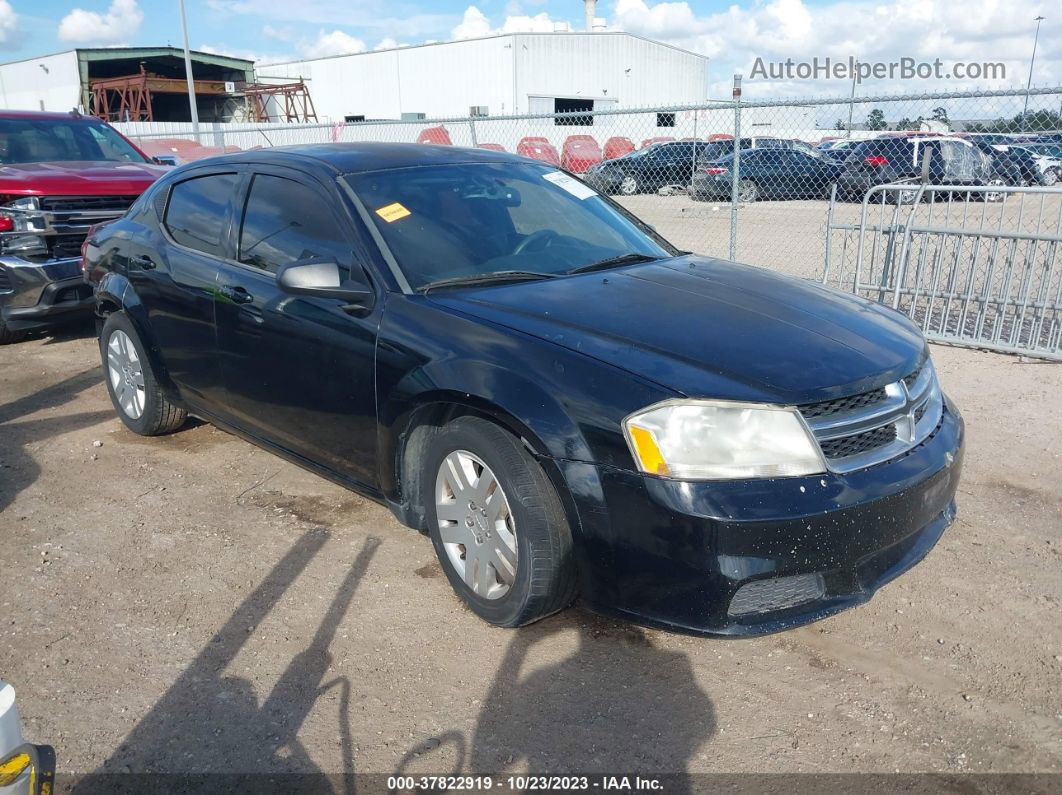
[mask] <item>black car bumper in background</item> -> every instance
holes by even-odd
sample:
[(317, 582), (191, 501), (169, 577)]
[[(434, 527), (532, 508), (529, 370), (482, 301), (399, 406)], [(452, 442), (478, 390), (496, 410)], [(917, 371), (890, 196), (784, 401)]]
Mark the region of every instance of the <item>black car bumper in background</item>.
[(702, 174), (696, 174), (691, 181), (691, 192), (696, 198), (711, 199), (728, 199), (732, 192), (732, 179), (729, 173), (721, 176), (713, 176)]
[(80, 267), (80, 258), (69, 258), (36, 263), (13, 257), (0, 257), (0, 316), (8, 328), (13, 331), (41, 329), (66, 321), (91, 316), (93, 304), (92, 289), (84, 281)]
[(602, 508), (595, 512), (584, 482), (572, 484), (581, 520), (586, 519), (590, 552), (582, 559), (585, 600), (596, 609), (645, 624), (698, 634), (751, 635), (773, 632), (813, 621), (868, 600), (878, 588), (922, 560), (955, 516), (954, 497), (962, 464), (963, 422), (949, 402), (935, 432), (922, 443), (893, 461), (852, 473), (772, 480), (698, 483), (665, 480), (614, 469), (599, 468)]
[(618, 191), (623, 178), (623, 174), (612, 170), (603, 168), (596, 170), (592, 169), (584, 174), (582, 178), (585, 182), (596, 190), (601, 193), (610, 194)]

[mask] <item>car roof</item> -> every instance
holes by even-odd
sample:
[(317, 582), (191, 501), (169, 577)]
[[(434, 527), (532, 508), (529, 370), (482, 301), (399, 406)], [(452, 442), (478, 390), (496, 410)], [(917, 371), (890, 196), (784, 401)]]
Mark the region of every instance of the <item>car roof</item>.
[(225, 163), (292, 164), (298, 163), (323, 165), (340, 174), (359, 173), (409, 167), (466, 163), (498, 163), (502, 162), (535, 163), (539, 161), (512, 154), (491, 150), (429, 144), (401, 143), (359, 142), (353, 143), (308, 144), (257, 149), (196, 161), (195, 166)]

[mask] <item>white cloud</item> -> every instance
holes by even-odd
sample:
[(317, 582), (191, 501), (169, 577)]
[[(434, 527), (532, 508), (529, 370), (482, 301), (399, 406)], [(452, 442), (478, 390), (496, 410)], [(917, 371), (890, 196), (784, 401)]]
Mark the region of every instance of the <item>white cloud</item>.
[(303, 42), (300, 46), (300, 50), (305, 57), (321, 57), (350, 54), (365, 52), (367, 48), (365, 42), (343, 31), (336, 29), (329, 32), (319, 31), (317, 38), (307, 42)]
[(11, 43), (16, 36), (18, 31), (18, 16), (8, 1), (9, 0), (0, 0), (0, 44), (6, 44)]
[(114, 0), (106, 12), (102, 13), (76, 8), (69, 12), (59, 23), (58, 36), (60, 40), (77, 43), (114, 44), (131, 39), (138, 31), (143, 21), (143, 13), (135, 0)]
[(486, 36), (492, 33), (490, 21), (476, 6), (472, 5), (466, 8), (461, 23), (454, 27), (451, 34), (453, 39), (466, 39)]
[(400, 47), (400, 43), (391, 37), (384, 37), (374, 48), (374, 50), (379, 50), (394, 49)]
[[(463, 39), (476, 38), (501, 33), (546, 32), (553, 32), (556, 24), (559, 20), (555, 20), (546, 12), (541, 12), (533, 16), (522, 14), (509, 14), (499, 27), (493, 27), (487, 16), (473, 4), (466, 8), (461, 22), (451, 31), (452, 39)], [(510, 10), (519, 10), (519, 7), (510, 6)]]

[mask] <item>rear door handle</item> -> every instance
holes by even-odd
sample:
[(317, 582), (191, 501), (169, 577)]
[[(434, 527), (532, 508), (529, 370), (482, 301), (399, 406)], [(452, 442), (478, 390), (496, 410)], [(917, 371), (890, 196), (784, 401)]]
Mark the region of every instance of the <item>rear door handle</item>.
[(150, 270), (155, 269), (156, 265), (149, 255), (137, 255), (130, 258), (130, 264), (144, 270)]
[(223, 295), (232, 301), (237, 304), (245, 304), (253, 302), (254, 298), (244, 287), (236, 285), (237, 286), (222, 286), (219, 291)]

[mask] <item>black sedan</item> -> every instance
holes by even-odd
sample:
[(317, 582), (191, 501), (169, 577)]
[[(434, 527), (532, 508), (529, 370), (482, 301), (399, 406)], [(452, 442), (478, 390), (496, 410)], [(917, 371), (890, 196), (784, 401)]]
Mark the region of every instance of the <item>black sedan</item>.
[(94, 288), (107, 388), (118, 416), (131, 431), (148, 436), (176, 431), (190, 412), (387, 506), (400, 522), (428, 534), (450, 584), (475, 613), (493, 624), (518, 627), (575, 602), (640, 622), (703, 634), (756, 634), (796, 626), (859, 603), (925, 556), (951, 522), (962, 459), (963, 422), (941, 392), (923, 336), (905, 316), (870, 302), (758, 268), (680, 253), (643, 223), (583, 183), (545, 164), (498, 152), (426, 145), (365, 143), (321, 145), (254, 151), (188, 164), (165, 175), (120, 219), (92, 232), (86, 246), (85, 273)]
[(694, 172), (695, 164), (700, 160), (718, 156), (723, 153), (727, 143), (678, 141), (661, 143), (636, 151), (615, 159), (603, 161), (592, 166), (582, 178), (602, 193), (630, 195), (639, 193), (654, 192), (665, 186), (688, 186)]
[[(753, 149), (741, 151), (738, 166), (738, 199), (743, 202), (752, 202), (761, 199), (823, 198), (830, 196), (831, 188), (843, 167), (841, 163), (820, 155), (812, 155), (793, 150), (773, 149)], [(710, 162), (698, 164), (690, 186), (690, 193), (695, 199), (719, 200), (731, 197), (734, 156), (730, 155)]]

